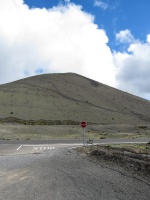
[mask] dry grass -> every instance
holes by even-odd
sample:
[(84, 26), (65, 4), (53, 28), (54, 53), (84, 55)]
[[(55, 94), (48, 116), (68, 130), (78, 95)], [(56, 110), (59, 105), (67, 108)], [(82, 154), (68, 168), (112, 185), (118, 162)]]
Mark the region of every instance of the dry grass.
[[(82, 137), (83, 130), (82, 129), (79, 125), (32, 125), (10, 124), (6, 123), (4, 124), (0, 124), (0, 140), (5, 140), (9, 139), (14, 140), (35, 140), (35, 139), (39, 140), (60, 139), (81, 139)], [(97, 139), (118, 138), (135, 138), (150, 137), (150, 125), (149, 127), (148, 125), (146, 130), (139, 130), (138, 126), (132, 125), (134, 126), (128, 125), (100, 125), (102, 126), (96, 125), (88, 125), (85, 132), (86, 138), (86, 140), (93, 139)]]
[(122, 144), (110, 145), (110, 147), (115, 148), (123, 149), (134, 153), (145, 154), (150, 154), (150, 142), (146, 144), (140, 143), (142, 144)]

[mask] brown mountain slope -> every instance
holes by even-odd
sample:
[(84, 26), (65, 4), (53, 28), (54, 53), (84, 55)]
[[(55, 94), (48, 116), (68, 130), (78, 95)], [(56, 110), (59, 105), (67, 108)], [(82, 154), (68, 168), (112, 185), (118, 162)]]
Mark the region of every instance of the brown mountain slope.
[(92, 123), (103, 124), (115, 123), (116, 124), (128, 124), (145, 123), (150, 121), (150, 102), (141, 98), (132, 95), (121, 91), (84, 77), (76, 74), (70, 73), (63, 74), (48, 74), (31, 77), (10, 83), (2, 85), (0, 85), (0, 117), (1, 121), (8, 117), (26, 120), (42, 120), (40, 119), (49, 120), (72, 120), (78, 122), (85, 120)]

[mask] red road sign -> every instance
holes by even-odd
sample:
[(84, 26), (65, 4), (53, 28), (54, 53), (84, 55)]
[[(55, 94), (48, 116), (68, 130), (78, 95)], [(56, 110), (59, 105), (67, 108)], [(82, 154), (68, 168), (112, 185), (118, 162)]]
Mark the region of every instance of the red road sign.
[(80, 123), (81, 127), (84, 128), (87, 126), (87, 123), (84, 121)]

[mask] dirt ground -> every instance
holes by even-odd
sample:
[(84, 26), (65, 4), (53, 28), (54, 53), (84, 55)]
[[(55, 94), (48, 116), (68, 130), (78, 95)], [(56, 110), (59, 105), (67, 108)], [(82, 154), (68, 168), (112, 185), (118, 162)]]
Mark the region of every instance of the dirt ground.
[(84, 153), (92, 160), (99, 163), (103, 163), (107, 162), (107, 165), (114, 168), (114, 169), (118, 170), (118, 167), (123, 168), (128, 171), (129, 171), (133, 174), (131, 175), (136, 175), (142, 177), (150, 183), (150, 143), (146, 144), (131, 144), (111, 145), (103, 145), (105, 146), (99, 145), (94, 145), (82, 147), (80, 147), (76, 149), (79, 154), (83, 155)]

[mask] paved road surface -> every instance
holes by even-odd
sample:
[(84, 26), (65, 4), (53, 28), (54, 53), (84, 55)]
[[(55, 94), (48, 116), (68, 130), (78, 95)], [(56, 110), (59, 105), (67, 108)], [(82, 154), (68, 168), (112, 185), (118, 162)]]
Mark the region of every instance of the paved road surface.
[[(83, 144), (82, 140), (73, 139), (71, 140), (65, 140), (55, 139), (53, 140), (21, 140), (23, 141), (17, 140), (0, 140), (0, 144)], [(108, 143), (112, 144), (113, 143), (128, 143), (133, 142), (134, 144), (134, 142), (138, 143), (142, 142), (146, 143), (150, 141), (150, 138), (144, 138), (128, 139), (120, 139), (114, 138), (116, 139), (104, 139), (94, 140), (94, 144), (100, 143), (99, 144), (105, 143), (109, 144)]]
[(13, 155), (15, 156), (1, 156), (0, 161), (0, 200), (61, 200), (128, 200), (133, 199), (140, 200), (149, 199), (150, 195), (150, 186), (149, 186), (141, 181), (135, 179), (128, 176), (96, 164), (80, 156), (73, 151), (61, 147), (61, 148), (44, 151), (39, 154)]
[(64, 145), (60, 143), (56, 145), (52, 144), (43, 145), (39, 144), (15, 144), (11, 145), (7, 144), (0, 146), (4, 153), (0, 158), (0, 200), (131, 200), (129, 199), (138, 200), (149, 200), (150, 194), (150, 185), (140, 180), (135, 179), (131, 175), (124, 171), (119, 172), (108, 166), (108, 168), (88, 160), (86, 156), (78, 155), (75, 151), (70, 149), (70, 145)]
[[(82, 140), (42, 140), (29, 140), (31, 141), (26, 140), (22, 141), (18, 140), (11, 141), (13, 140), (0, 140), (0, 155), (13, 154), (22, 154), (38, 152), (40, 149), (40, 153), (43, 150), (49, 149), (54, 147), (74, 147), (83, 145), (83, 144)], [(148, 143), (150, 140), (150, 138), (139, 138), (137, 139), (108, 139), (94, 140), (94, 144), (107, 144), (124, 143)]]

